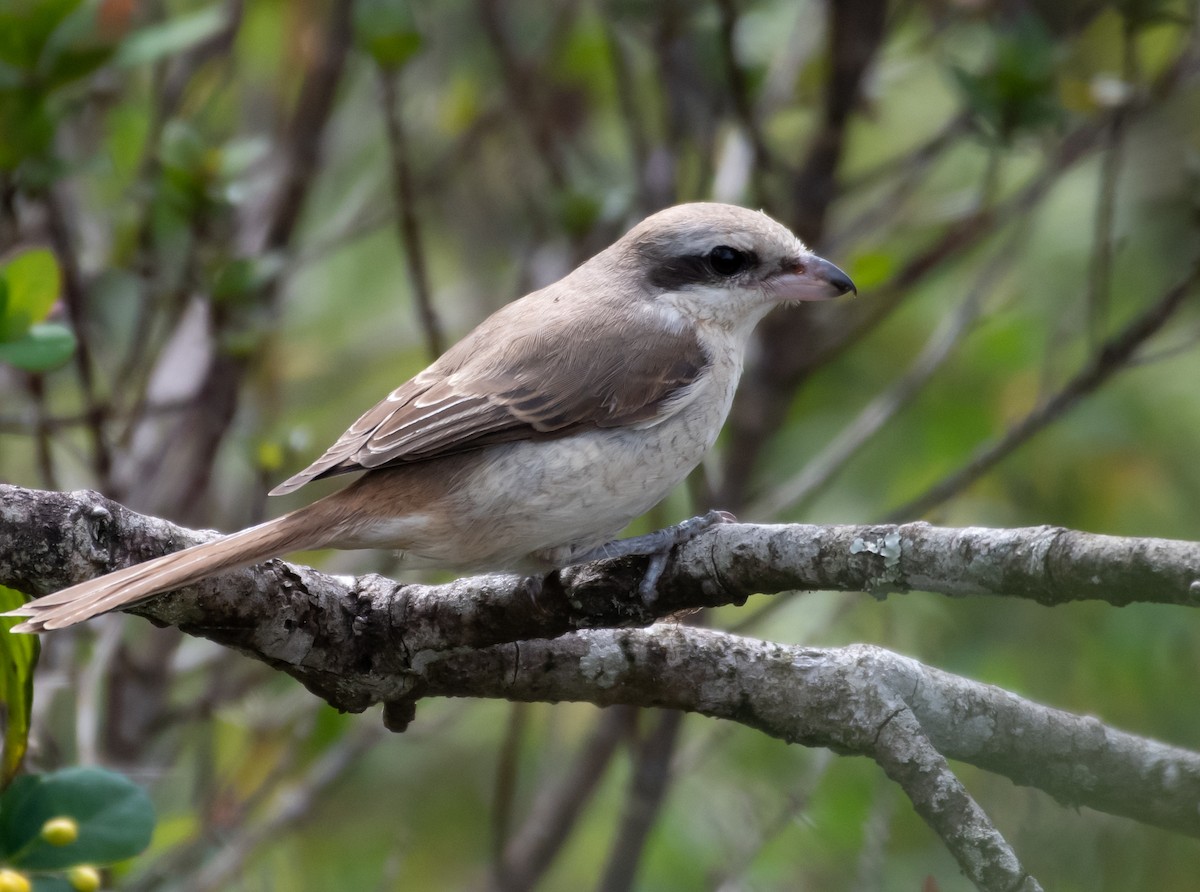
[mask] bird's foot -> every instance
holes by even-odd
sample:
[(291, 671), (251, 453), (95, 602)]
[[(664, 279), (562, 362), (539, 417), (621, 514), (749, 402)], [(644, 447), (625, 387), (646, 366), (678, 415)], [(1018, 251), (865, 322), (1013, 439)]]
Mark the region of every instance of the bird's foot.
[(557, 593), (561, 594), (562, 586), (559, 576), (559, 570), (555, 569), (543, 575), (531, 575), (521, 577), (520, 586), (529, 598), (531, 604), (537, 611), (545, 613), (546, 609), (543, 605), (542, 597), (547, 587), (551, 588), (551, 594)]
[(690, 541), (703, 532), (719, 524), (736, 522), (736, 518), (727, 511), (711, 510), (704, 515), (691, 518), (673, 526), (631, 538), (614, 540), (572, 558), (572, 563), (580, 564), (598, 560), (607, 560), (630, 556), (648, 556), (650, 560), (639, 587), (639, 594), (644, 604), (651, 605), (657, 598), (657, 584), (666, 566), (667, 560), (673, 549)]

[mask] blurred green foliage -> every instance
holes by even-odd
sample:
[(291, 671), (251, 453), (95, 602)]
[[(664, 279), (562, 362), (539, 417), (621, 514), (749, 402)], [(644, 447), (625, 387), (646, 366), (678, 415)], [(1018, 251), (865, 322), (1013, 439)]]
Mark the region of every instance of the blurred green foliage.
[[(260, 495), (430, 358), (394, 205), (397, 158), (409, 166), (435, 311), (451, 341), (505, 301), (557, 277), (663, 203), (715, 198), (768, 209), (849, 270), (862, 296), (831, 310), (783, 309), (769, 325), (792, 326), (776, 351), (822, 357), (793, 382), (759, 380), (744, 406), (779, 400), (779, 424), (758, 436), (739, 414), (692, 492), (675, 494), (644, 526), (685, 516), (737, 471), (748, 470), (737, 508), (771, 495), (912, 368), (934, 333), (978, 291), (978, 308), (924, 385), (818, 490), (762, 520), (869, 522), (924, 492), (1065, 384), (1112, 334), (1151, 306), (1196, 257), (1200, 178), (1196, 4), (1182, 0), (1050, 3), (893, 3), (873, 45), (865, 5), (761, 0), (716, 3), (356, 2), (343, 19), (333, 3), (82, 0), (0, 3), (0, 263), (0, 477), (27, 485), (100, 488), (134, 507), (197, 525), (235, 528), (281, 510)], [(540, 791), (566, 775), (600, 719), (590, 705), (533, 706), (519, 735), (505, 703), (422, 703), (413, 730), (397, 738), (373, 734), (379, 716), (339, 717), (269, 669), (129, 619), (119, 630), (65, 637), (39, 670), (33, 760), (42, 769), (92, 754), (144, 773), (162, 818), (151, 849), (119, 881), (126, 889), (402, 889), (479, 887), (499, 846), (498, 764), (506, 742), (516, 751), (510, 825), (520, 825)], [(751, 731), (689, 716), (672, 764), (675, 779), (646, 849), (639, 889), (965, 889), (949, 854), (872, 764), (789, 747)], [(712, 623), (774, 640), (829, 645), (867, 641), (1137, 733), (1200, 749), (1200, 715), (1189, 706), (1200, 670), (1194, 618), (1178, 608), (1077, 604), (1052, 610), (1012, 599), (872, 598), (818, 593), (715, 611)], [(925, 517), (949, 525), (1059, 525), (1121, 535), (1200, 539), (1200, 312), (1193, 297), (1131, 366)], [(1060, 804), (966, 767), (963, 779), (1047, 890), (1192, 889), (1200, 860), (1195, 841)], [(624, 812), (637, 739), (654, 721), (630, 727), (542, 888), (595, 886)], [(390, 570), (387, 555), (304, 555), (337, 571)], [(56, 314), (64, 287), (77, 289), (79, 318)], [(343, 67), (322, 55), (337, 33), (349, 41)], [(329, 115), (318, 115), (322, 72), (333, 71)], [(401, 116), (405, 145), (389, 142), (386, 114)], [(847, 77), (858, 52), (869, 54), (860, 82)], [(385, 108), (382, 78), (393, 78), (398, 101)]]
[(36, 249), (22, 252), (0, 262), (0, 361), (30, 372), (45, 372), (60, 366), (68, 360), (76, 347), (75, 335), (61, 323), (45, 321), (59, 296), (61, 275), (55, 256), (47, 249)]
[(1055, 57), (1058, 47), (1044, 27), (1034, 17), (1022, 17), (1014, 28), (1001, 34), (996, 41), (993, 61), (984, 72), (972, 73), (956, 68), (954, 72), (964, 95), (965, 105), (980, 131), (1004, 145), (1008, 145), (1023, 134), (1059, 121), (1062, 111), (1055, 93), (1056, 84)]
[[(0, 791), (7, 786), (20, 767), (27, 748), (32, 708), (33, 674), (40, 649), (40, 641), (35, 637), (9, 634), (9, 629), (20, 620), (15, 618), (0, 618), (0, 665), (3, 669), (3, 682), (0, 693)], [(27, 600), (20, 592), (0, 586), (0, 612), (15, 609)]]
[(154, 822), (153, 807), (146, 793), (122, 775), (104, 769), (77, 767), (46, 774), (18, 776), (0, 795), (0, 870), (7, 870), (31, 881), (33, 892), (64, 892), (68, 890), (95, 890), (99, 888), (97, 865), (110, 865), (139, 855), (149, 844)]

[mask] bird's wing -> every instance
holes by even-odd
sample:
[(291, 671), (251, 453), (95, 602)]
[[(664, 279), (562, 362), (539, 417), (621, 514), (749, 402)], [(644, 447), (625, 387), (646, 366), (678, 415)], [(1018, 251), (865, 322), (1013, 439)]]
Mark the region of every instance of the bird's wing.
[(491, 317), (437, 361), (361, 416), (316, 462), (273, 489), (271, 495), (290, 493), (311, 480), (348, 472), (382, 468), (445, 456), (507, 441), (556, 438), (587, 428), (654, 425), (684, 405), (709, 358), (693, 330), (642, 311), (589, 313), (587, 344), (581, 343), (576, 320), (545, 297), (537, 305), (545, 312), (515, 312), (513, 303)]

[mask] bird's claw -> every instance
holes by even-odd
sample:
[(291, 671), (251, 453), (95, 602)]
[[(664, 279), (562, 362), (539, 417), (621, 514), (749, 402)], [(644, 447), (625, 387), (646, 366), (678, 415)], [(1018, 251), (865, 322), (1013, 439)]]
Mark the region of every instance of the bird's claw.
[(735, 516), (726, 511), (710, 510), (704, 515), (690, 518), (676, 525), (639, 536), (607, 543), (578, 556), (574, 562), (578, 563), (631, 556), (649, 556), (649, 562), (638, 589), (640, 598), (646, 606), (652, 605), (657, 598), (657, 585), (665, 569), (670, 553), (677, 547), (690, 541), (703, 532), (716, 525), (736, 522)]

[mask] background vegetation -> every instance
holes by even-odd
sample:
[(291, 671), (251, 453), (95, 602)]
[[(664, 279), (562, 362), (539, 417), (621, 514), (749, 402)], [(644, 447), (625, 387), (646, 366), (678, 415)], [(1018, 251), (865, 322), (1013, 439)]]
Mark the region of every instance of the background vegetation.
[[(61, 299), (50, 316), (78, 342), (63, 366), (41, 373), (0, 366), (0, 478), (34, 487), (99, 489), (136, 509), (194, 525), (232, 529), (285, 509), (263, 493), (318, 452), (356, 416), (495, 307), (566, 272), (650, 211), (682, 200), (719, 199), (767, 209), (854, 277), (858, 300), (778, 311), (764, 326), (728, 430), (711, 462), (646, 525), (718, 505), (746, 519), (839, 522), (923, 518), (950, 525), (1060, 525), (1112, 534), (1200, 539), (1200, 315), (1196, 298), (1165, 302), (1171, 287), (1195, 275), (1200, 246), (1200, 49), (1195, 2), (1067, 0), (592, 2), (224, 0), (8, 0), (0, 5), (0, 251), (50, 246), (62, 269)], [(122, 890), (503, 888), (503, 861), (534, 832), (563, 831), (542, 889), (964, 889), (953, 861), (873, 764), (794, 747), (696, 716), (490, 702), (424, 703), (410, 732), (388, 736), (376, 715), (340, 716), (271, 670), (174, 631), (115, 616), (45, 640), (36, 682), (29, 769), (97, 762), (120, 768), (148, 787), (161, 816), (150, 852), (118, 871)], [(1047, 703), (1188, 748), (1200, 748), (1198, 632), (1180, 608), (1083, 604), (1048, 609), (1010, 600), (808, 594), (716, 612), (704, 621), (772, 640), (827, 644), (868, 641)], [(1193, 889), (1200, 862), (1196, 841), (1059, 803), (965, 766), (960, 775), (1048, 890)], [(547, 828), (538, 806), (567, 790), (580, 796), (579, 820)], [(389, 571), (386, 554), (306, 555), (324, 568)]]

